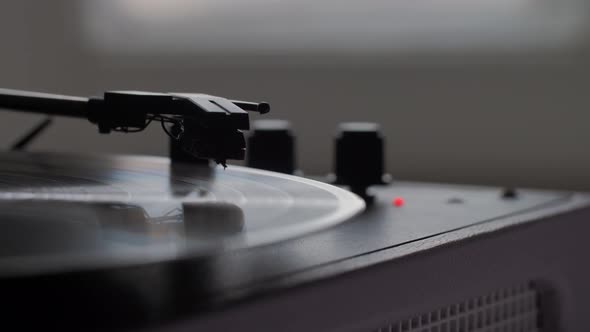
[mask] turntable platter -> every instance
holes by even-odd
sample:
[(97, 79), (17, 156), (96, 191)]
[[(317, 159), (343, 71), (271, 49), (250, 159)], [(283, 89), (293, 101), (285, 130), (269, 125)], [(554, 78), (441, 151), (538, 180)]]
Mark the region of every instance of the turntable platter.
[(316, 231), (341, 223), (363, 209), (364, 202), (351, 193), (323, 183), (292, 176), (235, 166), (213, 168), (184, 164), (171, 164), (167, 158), (151, 157), (106, 156), (30, 153), (5, 153), (0, 156), (0, 275), (23, 274), (92, 269), (211, 255), (232, 250), (243, 249), (284, 240)]

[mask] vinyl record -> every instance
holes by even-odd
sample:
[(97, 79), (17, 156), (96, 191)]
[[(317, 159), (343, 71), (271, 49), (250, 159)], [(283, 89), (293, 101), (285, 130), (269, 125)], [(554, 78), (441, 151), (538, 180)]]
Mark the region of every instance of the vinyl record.
[(364, 202), (351, 193), (330, 185), (298, 177), (235, 166), (213, 168), (186, 164), (171, 164), (167, 158), (151, 157), (108, 156), (30, 153), (0, 153), (0, 263), (0, 275), (17, 275), (64, 271), (72, 271), (158, 262), (188, 257), (206, 256), (281, 241), (313, 232), (341, 223), (363, 209)]

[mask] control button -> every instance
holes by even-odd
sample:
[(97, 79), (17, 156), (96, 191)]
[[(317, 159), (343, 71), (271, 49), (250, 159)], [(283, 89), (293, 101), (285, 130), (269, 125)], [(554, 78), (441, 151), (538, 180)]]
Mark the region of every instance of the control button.
[(293, 174), (295, 170), (295, 139), (292, 133), (290, 122), (283, 120), (259, 120), (253, 122), (253, 134), (248, 138), (247, 147), (247, 166), (255, 168), (284, 173)]
[(448, 199), (447, 203), (450, 204), (463, 204), (464, 202), (465, 201), (461, 198), (457, 197), (452, 197)]
[(501, 193), (502, 198), (507, 199), (514, 199), (518, 197), (518, 191), (514, 188), (507, 187), (502, 190), (502, 195)]
[(365, 192), (369, 186), (383, 184), (384, 172), (384, 140), (379, 130), (379, 126), (374, 123), (350, 122), (352, 123), (344, 123), (339, 126), (339, 132), (336, 138), (335, 147), (335, 166), (336, 184), (346, 185), (349, 186), (351, 191), (362, 197), (369, 203), (372, 201), (372, 197)]

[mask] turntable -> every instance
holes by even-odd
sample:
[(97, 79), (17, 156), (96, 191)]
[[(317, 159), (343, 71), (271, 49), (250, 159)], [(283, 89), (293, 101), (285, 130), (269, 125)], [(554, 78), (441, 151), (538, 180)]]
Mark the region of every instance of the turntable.
[[(287, 174), (295, 173), (293, 136), (286, 122), (270, 121), (256, 123), (247, 143), (242, 131), (251, 129), (247, 111), (269, 112), (268, 104), (237, 101), (201, 94), (107, 92), (102, 98), (83, 98), (4, 90), (0, 92), (0, 108), (86, 118), (97, 125), (101, 133), (141, 131), (153, 122), (160, 122), (171, 141), (171, 158), (16, 152), (0, 153), (0, 288), (3, 322), (14, 329), (190, 331), (524, 331), (584, 330), (590, 323), (584, 307), (589, 294), (590, 270), (583, 253), (588, 250), (590, 195), (580, 193), (390, 181), (383, 168), (384, 139), (375, 124), (344, 124), (335, 144), (335, 176), (311, 179)], [(20, 151), (47, 125), (46, 121), (14, 146)], [(227, 165), (226, 159), (242, 159), (248, 156), (247, 165), (267, 170)]]

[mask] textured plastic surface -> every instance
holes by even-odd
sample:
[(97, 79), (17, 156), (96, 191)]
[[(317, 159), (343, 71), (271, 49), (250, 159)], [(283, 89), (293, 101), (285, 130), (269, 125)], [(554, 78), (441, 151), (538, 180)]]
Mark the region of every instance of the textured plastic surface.
[(525, 282), (500, 288), (454, 303), (435, 309), (416, 314), (408, 318), (386, 323), (370, 331), (375, 332), (438, 332), (442, 331), (463, 332), (514, 331), (525, 332), (537, 332), (543, 327), (544, 312), (540, 304), (540, 291), (533, 282)]

